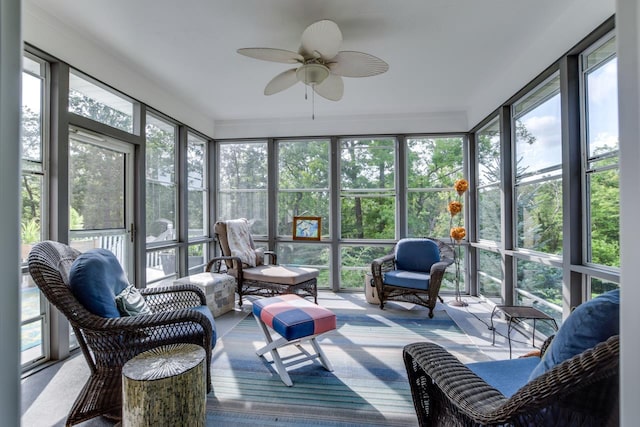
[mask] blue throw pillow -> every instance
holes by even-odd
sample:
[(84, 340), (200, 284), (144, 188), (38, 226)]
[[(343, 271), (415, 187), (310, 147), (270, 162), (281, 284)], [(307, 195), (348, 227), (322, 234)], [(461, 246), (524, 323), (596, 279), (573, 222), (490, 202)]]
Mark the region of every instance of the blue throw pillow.
[(561, 326), (541, 360), (529, 377), (530, 381), (534, 379), (566, 360), (577, 355), (601, 342), (605, 341), (612, 336), (619, 334), (619, 307), (620, 301), (619, 290), (617, 289), (603, 294), (589, 301), (582, 304), (575, 309)]
[(103, 249), (91, 249), (78, 257), (72, 265), (69, 275), (69, 285), (73, 293), (82, 305), (89, 311), (101, 317), (112, 318), (121, 317), (115, 301), (116, 296), (129, 286), (127, 278), (116, 256), (110, 251)]

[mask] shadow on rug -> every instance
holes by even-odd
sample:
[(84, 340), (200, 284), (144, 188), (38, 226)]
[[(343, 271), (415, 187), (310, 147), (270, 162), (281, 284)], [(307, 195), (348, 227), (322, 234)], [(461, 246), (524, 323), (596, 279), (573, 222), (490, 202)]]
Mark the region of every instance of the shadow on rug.
[[(336, 314), (338, 321), (337, 329), (320, 337), (319, 342), (334, 367), (334, 372), (325, 371), (318, 360), (306, 362), (288, 369), (294, 385), (290, 388), (283, 384), (274, 368), (263, 358), (256, 356), (255, 351), (264, 345), (264, 339), (254, 318), (251, 314), (219, 340), (214, 351), (212, 366), (213, 391), (207, 397), (207, 425), (274, 425), (286, 425), (365, 426), (370, 425), (405, 426), (418, 425), (402, 358), (402, 349), (407, 344), (419, 341), (431, 341), (440, 344), (464, 361), (480, 360), (484, 357), (466, 335), (444, 311), (436, 311), (433, 319), (428, 319), (425, 314), (409, 310), (398, 311), (386, 310), (378, 314), (364, 313), (360, 310), (332, 309)], [(294, 346), (279, 350), (283, 357), (297, 353)]]

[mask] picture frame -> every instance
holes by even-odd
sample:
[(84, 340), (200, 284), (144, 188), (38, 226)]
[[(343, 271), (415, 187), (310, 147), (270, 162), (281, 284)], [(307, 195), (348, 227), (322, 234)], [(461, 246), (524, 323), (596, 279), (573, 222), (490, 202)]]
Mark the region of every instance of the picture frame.
[(293, 240), (312, 240), (319, 241), (321, 238), (321, 224), (322, 218), (314, 216), (295, 216), (293, 219)]

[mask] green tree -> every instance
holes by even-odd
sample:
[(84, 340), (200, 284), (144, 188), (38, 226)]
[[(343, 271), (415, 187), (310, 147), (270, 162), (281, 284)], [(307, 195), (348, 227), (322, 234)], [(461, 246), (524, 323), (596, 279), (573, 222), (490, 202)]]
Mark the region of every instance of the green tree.
[(341, 222), (342, 238), (367, 239), (387, 239), (395, 237), (395, 202), (394, 198), (395, 188), (395, 141), (388, 139), (345, 139), (340, 142), (341, 154)]
[(463, 177), (462, 162), (463, 138), (455, 138), (427, 138), (411, 139), (407, 141), (408, 163), (408, 224), (410, 236), (438, 237), (443, 238), (449, 236), (449, 225), (450, 215), (447, 210), (448, 203), (454, 194), (453, 187), (455, 181)]
[(247, 218), (251, 225), (252, 234), (267, 235), (267, 203), (266, 196), (268, 180), (267, 169), (267, 144), (263, 142), (224, 144), (220, 146), (218, 171), (219, 183), (220, 188), (218, 205), (219, 209), (219, 218), (231, 219), (238, 218)]
[(303, 141), (281, 141), (278, 145), (278, 189), (279, 193), (278, 204), (278, 235), (292, 235), (292, 222), (294, 216), (320, 216), (322, 220), (322, 227), (321, 234), (327, 237), (329, 233), (329, 205), (330, 201), (329, 192), (329, 149), (330, 145), (328, 140), (307, 140)]
[(176, 159), (176, 131), (175, 127), (148, 116), (146, 128), (146, 196), (146, 215), (147, 235), (156, 238), (163, 235), (165, 239), (173, 239), (172, 235), (166, 234), (170, 227), (175, 227), (176, 215), (176, 202), (177, 192), (175, 176)]
[(132, 128), (132, 117), (129, 115), (110, 107), (75, 90), (71, 89), (69, 93), (69, 111), (119, 129), (131, 132)]
[[(599, 162), (598, 167), (603, 170), (594, 172), (588, 175), (590, 204), (589, 208), (591, 256), (591, 261), (597, 264), (615, 267), (620, 267), (620, 226), (619, 222), (620, 202), (618, 158), (615, 147), (605, 146), (598, 150), (597, 155), (601, 155), (605, 158)], [(603, 156), (610, 153), (616, 153), (616, 156)]]

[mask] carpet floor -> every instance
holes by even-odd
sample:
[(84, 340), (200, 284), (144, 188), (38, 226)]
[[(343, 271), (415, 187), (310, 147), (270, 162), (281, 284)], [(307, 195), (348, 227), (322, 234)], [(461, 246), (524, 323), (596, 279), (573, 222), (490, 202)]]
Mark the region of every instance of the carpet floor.
[[(402, 358), (402, 349), (407, 344), (419, 341), (432, 341), (441, 345), (465, 362), (489, 360), (443, 310), (436, 311), (433, 319), (428, 318), (424, 309), (410, 310), (390, 303), (385, 310), (342, 307), (332, 307), (330, 302), (320, 301), (337, 314), (337, 329), (321, 336), (319, 342), (334, 368), (333, 372), (326, 371), (317, 360), (304, 362), (287, 370), (294, 384), (291, 388), (283, 384), (271, 363), (269, 354), (260, 359), (254, 352), (264, 345), (264, 338), (253, 316), (249, 315), (218, 340), (213, 356), (212, 366), (213, 390), (207, 397), (207, 425), (350, 426), (405, 426), (418, 425)], [(283, 357), (295, 355), (297, 349), (290, 346), (280, 351)], [(304, 348), (311, 350), (310, 344), (304, 344)]]

